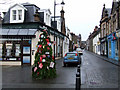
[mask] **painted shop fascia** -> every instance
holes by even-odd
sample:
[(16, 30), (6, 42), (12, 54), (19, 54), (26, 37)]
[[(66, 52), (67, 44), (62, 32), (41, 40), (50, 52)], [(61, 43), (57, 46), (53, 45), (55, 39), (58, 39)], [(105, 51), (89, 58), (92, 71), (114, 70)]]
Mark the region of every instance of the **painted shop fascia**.
[(108, 44), (108, 58), (113, 58), (111, 59), (119, 60), (118, 50), (119, 52), (118, 47), (118, 38), (116, 34), (116, 32), (114, 32), (112, 33), (107, 36)]

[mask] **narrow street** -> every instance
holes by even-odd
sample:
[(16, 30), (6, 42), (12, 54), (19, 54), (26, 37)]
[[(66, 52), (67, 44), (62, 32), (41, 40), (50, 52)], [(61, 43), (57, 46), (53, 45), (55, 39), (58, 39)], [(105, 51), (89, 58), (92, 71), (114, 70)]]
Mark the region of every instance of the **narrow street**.
[(99, 58), (94, 54), (90, 52), (86, 51), (84, 51), (84, 54), (82, 58), (83, 61), (81, 62), (83, 62), (81, 67), (82, 69), (81, 68), (82, 72), (81, 70), (82, 74), (82, 79), (86, 78), (84, 79), (86, 80), (82, 80), (82, 88), (118, 88), (118, 66), (116, 66)]
[[(56, 64), (57, 74), (57, 78), (53, 79), (41, 80), (33, 80), (31, 74), (31, 67), (29, 66), (22, 66), (24, 67), (18, 66), (4, 66), (2, 67), (3, 79), (3, 88), (71, 88), (75, 89), (75, 85), (76, 77), (77, 67), (74, 65), (70, 65), (67, 67), (63, 67), (62, 64), (62, 60), (64, 59), (59, 59), (61, 60), (56, 60), (57, 66)], [(87, 51), (84, 51), (83, 54), (82, 58), (81, 73), (81, 79), (82, 83), (81, 87), (84, 88), (118, 88), (118, 66), (116, 66), (99, 58), (95, 56), (96, 55)]]

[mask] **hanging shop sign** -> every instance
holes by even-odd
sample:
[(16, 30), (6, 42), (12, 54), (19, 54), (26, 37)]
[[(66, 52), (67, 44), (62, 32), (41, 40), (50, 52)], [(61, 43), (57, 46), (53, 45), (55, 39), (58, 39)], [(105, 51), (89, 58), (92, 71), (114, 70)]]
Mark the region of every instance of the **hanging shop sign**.
[(120, 32), (116, 32), (116, 37), (119, 38), (120, 38)]
[(102, 38), (104, 39), (101, 39), (101, 43), (105, 42), (106, 40), (106, 38)]

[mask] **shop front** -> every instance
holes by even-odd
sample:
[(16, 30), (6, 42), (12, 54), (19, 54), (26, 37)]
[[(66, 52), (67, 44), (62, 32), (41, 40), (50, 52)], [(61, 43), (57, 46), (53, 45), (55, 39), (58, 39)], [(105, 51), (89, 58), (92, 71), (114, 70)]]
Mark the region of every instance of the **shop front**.
[(108, 56), (107, 52), (108, 52), (107, 42), (107, 38), (105, 36), (104, 38), (100, 38), (100, 55), (107, 56)]
[(119, 59), (118, 50), (118, 38), (116, 36), (116, 32), (115, 32), (111, 33), (111, 34), (107, 36), (108, 44), (108, 58), (111, 58), (117, 60)]
[[(0, 62), (2, 62), (2, 65), (21, 65), (26, 64), (31, 65), (31, 62), (32, 58), (31, 60), (32, 51), (31, 53), (32, 49), (31, 51), (32, 43), (31, 45), (32, 41), (32, 38), (35, 38), (35, 35), (33, 34), (29, 34), (29, 33), (22, 35), (18, 32), (20, 31), (24, 31), (25, 33), (25, 30), (29, 32), (30, 32), (28, 28), (28, 30), (24, 29), (2, 29), (3, 33), (2, 34), (2, 38), (0, 38), (1, 41), (0, 46), (1, 46), (0, 49), (1, 54), (0, 55)], [(13, 35), (14, 33), (14, 35), (13, 36), (11, 32), (14, 31)], [(35, 29), (33, 33), (36, 31)], [(16, 32), (17, 34), (16, 36), (15, 34)]]

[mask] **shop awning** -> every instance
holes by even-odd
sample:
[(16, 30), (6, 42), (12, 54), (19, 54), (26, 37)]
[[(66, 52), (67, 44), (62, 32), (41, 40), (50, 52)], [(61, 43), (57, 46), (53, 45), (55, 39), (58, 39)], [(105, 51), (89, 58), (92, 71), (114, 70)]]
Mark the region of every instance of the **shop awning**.
[(35, 37), (35, 32), (36, 34), (37, 29), (0, 29), (0, 35), (2, 35), (2, 37)]

